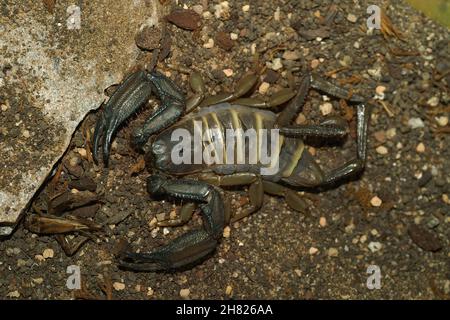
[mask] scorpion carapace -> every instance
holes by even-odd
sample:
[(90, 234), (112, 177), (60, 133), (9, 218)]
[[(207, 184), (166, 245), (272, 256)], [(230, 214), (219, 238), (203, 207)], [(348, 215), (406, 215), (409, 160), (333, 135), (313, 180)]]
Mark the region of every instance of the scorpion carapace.
[[(140, 271), (165, 271), (187, 266), (199, 262), (214, 251), (220, 240), (224, 226), (231, 221), (236, 221), (262, 208), (264, 193), (283, 197), (290, 207), (298, 211), (305, 211), (306, 204), (294, 189), (298, 187), (312, 188), (333, 183), (363, 170), (366, 159), (366, 147), (369, 111), (363, 98), (314, 75), (307, 74), (302, 77), (297, 90), (285, 89), (275, 94), (267, 101), (251, 98), (242, 98), (259, 81), (256, 74), (248, 73), (238, 82), (234, 91), (205, 98), (205, 87), (198, 73), (191, 74), (191, 85), (195, 95), (186, 100), (177, 85), (159, 72), (139, 71), (129, 76), (119, 87), (107, 102), (95, 128), (94, 139), (94, 157), (97, 162), (99, 145), (103, 135), (103, 158), (106, 166), (114, 133), (125, 120), (147, 102), (153, 92), (160, 98), (161, 105), (134, 135), (134, 144), (148, 151), (146, 156), (148, 165), (155, 173), (147, 179), (147, 189), (150, 194), (183, 200), (186, 204), (180, 209), (180, 218), (172, 220), (159, 221), (158, 226), (176, 226), (187, 222), (197, 206), (202, 211), (203, 227), (184, 234), (169, 243), (149, 253), (122, 252), (118, 257), (118, 264), (124, 268)], [(340, 167), (327, 172), (323, 172), (303, 143), (304, 137), (337, 138), (345, 136), (348, 131), (347, 122), (338, 117), (329, 117), (316, 125), (292, 125), (293, 121), (302, 107), (311, 87), (330, 95), (356, 104), (357, 136), (357, 156)], [(213, 144), (213, 153), (227, 154), (228, 145), (223, 141), (228, 128), (240, 133), (246, 130), (277, 130), (280, 135), (272, 139), (277, 147), (270, 155), (272, 162), (263, 164), (261, 150), (258, 146), (253, 155), (256, 162), (249, 162), (250, 154), (243, 163), (174, 163), (172, 155), (176, 142), (172, 141), (172, 133), (181, 128), (193, 136), (197, 130), (208, 137), (198, 144), (202, 147)], [(230, 215), (220, 187), (249, 185), (249, 206), (236, 215)], [(237, 134), (235, 149), (249, 151), (248, 139)], [(275, 162), (278, 169), (270, 174), (261, 174), (261, 169), (270, 167)], [(266, 109), (287, 103), (278, 114)], [(256, 144), (260, 146), (261, 138), (256, 138)], [(194, 152), (195, 144), (186, 152)], [(207, 135), (215, 131), (214, 137)], [(197, 112), (189, 113), (197, 108)]]

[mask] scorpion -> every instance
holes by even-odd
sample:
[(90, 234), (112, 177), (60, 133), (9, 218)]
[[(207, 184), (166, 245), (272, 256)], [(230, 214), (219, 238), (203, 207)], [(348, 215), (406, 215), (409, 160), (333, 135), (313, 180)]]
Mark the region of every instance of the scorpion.
[[(92, 142), (94, 160), (98, 163), (101, 150), (104, 164), (107, 168), (112, 138), (123, 123), (145, 105), (154, 93), (161, 103), (138, 130), (134, 131), (132, 139), (135, 146), (145, 153), (146, 166), (152, 174), (147, 178), (147, 191), (153, 197), (161, 197), (186, 202), (180, 209), (179, 217), (158, 222), (158, 226), (180, 226), (188, 221), (197, 207), (201, 211), (202, 227), (189, 231), (148, 253), (138, 253), (125, 249), (116, 256), (119, 267), (136, 271), (167, 271), (190, 267), (204, 260), (214, 252), (222, 237), (224, 227), (231, 222), (241, 219), (259, 210), (263, 203), (264, 193), (282, 197), (293, 210), (300, 211), (306, 207), (304, 201), (295, 190), (299, 188), (316, 188), (332, 184), (361, 172), (365, 167), (369, 112), (369, 108), (364, 98), (334, 84), (308, 71), (302, 76), (297, 90), (284, 88), (267, 99), (249, 98), (247, 94), (257, 84), (259, 77), (255, 72), (248, 72), (239, 80), (231, 93), (222, 93), (206, 97), (205, 83), (197, 72), (191, 73), (189, 82), (194, 94), (187, 100), (180, 88), (170, 79), (157, 70), (139, 70), (128, 76), (118, 87), (106, 103), (96, 123)], [(278, 148), (272, 156), (277, 158), (278, 170), (274, 175), (260, 175), (261, 162), (254, 164), (245, 163), (241, 164), (173, 164), (170, 155), (175, 142), (171, 140), (171, 134), (180, 127), (194, 133), (196, 120), (204, 123), (203, 128), (215, 129), (223, 136), (226, 129), (279, 129)], [(348, 122), (339, 117), (329, 116), (318, 124), (304, 125), (292, 124), (303, 105), (311, 88), (340, 99), (345, 99), (356, 108), (356, 156), (341, 166), (326, 172), (322, 170), (305, 145), (304, 139), (309, 137), (327, 139), (344, 137), (348, 132)], [(248, 186), (249, 205), (237, 214), (232, 215), (224, 198), (222, 188), (230, 186)], [(237, 137), (236, 145), (246, 148), (247, 139)], [(282, 111), (276, 113), (270, 110), (283, 105)], [(226, 149), (226, 145), (218, 140), (220, 148)], [(194, 152), (193, 148), (184, 152)]]

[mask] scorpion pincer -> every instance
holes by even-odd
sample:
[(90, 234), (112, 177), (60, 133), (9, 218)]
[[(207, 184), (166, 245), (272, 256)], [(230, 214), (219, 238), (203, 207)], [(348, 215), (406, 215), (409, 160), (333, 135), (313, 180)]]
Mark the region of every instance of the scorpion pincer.
[[(315, 188), (333, 183), (363, 171), (366, 158), (366, 152), (369, 111), (363, 98), (311, 74), (304, 75), (297, 90), (283, 89), (267, 100), (243, 97), (256, 85), (259, 77), (253, 73), (247, 73), (237, 84), (234, 92), (205, 97), (206, 89), (198, 73), (191, 74), (190, 82), (194, 95), (187, 100), (175, 83), (159, 72), (143, 70), (133, 73), (124, 80), (105, 105), (102, 113), (96, 124), (93, 140), (93, 159), (98, 160), (99, 144), (103, 144), (103, 162), (107, 167), (111, 142), (120, 125), (148, 101), (153, 93), (160, 99), (160, 106), (133, 135), (133, 143), (146, 151), (147, 164), (155, 174), (147, 178), (147, 189), (150, 195), (184, 200), (179, 219), (159, 221), (158, 226), (177, 226), (187, 222), (197, 207), (202, 211), (203, 227), (186, 233), (149, 253), (121, 252), (118, 257), (118, 263), (123, 268), (139, 271), (167, 271), (199, 263), (214, 251), (222, 236), (223, 229), (229, 222), (241, 219), (260, 209), (263, 203), (264, 193), (283, 197), (289, 206), (298, 211), (305, 211), (306, 204), (294, 189), (299, 188)], [(215, 151), (226, 151), (227, 147), (221, 138), (227, 129), (279, 130), (278, 147), (272, 156), (278, 165), (278, 170), (272, 175), (260, 175), (261, 169), (268, 164), (262, 164), (258, 151), (256, 164), (247, 162), (239, 164), (201, 163), (189, 163), (173, 164), (170, 155), (175, 143), (170, 138), (175, 129), (184, 129), (193, 134), (198, 123), (203, 123), (202, 130), (214, 129), (219, 133)], [(310, 87), (340, 99), (346, 99), (356, 107), (357, 135), (357, 150), (355, 158), (341, 166), (329, 171), (323, 171), (305, 147), (304, 139), (310, 137), (329, 139), (344, 137), (348, 131), (347, 122), (339, 117), (328, 117), (318, 124), (310, 125), (296, 125), (292, 123), (303, 105)], [(249, 185), (249, 206), (233, 217), (227, 208), (221, 187)], [(237, 136), (237, 147), (247, 148), (247, 140)], [(286, 104), (280, 113), (274, 113), (269, 109)], [(193, 148), (184, 152), (195, 152)]]

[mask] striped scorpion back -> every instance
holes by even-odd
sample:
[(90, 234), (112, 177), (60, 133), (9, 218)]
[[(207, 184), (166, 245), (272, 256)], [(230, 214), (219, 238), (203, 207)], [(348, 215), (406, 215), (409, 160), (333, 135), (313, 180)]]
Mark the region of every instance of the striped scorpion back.
[[(199, 112), (187, 116), (177, 123), (159, 134), (153, 144), (155, 166), (166, 173), (183, 175), (198, 172), (213, 171), (218, 174), (229, 174), (243, 172), (262, 173), (261, 169), (265, 168), (269, 174), (263, 174), (267, 180), (276, 181), (282, 180), (291, 184), (299, 184), (290, 180), (298, 178), (304, 179), (299, 185), (308, 185), (307, 179), (316, 179), (310, 172), (312, 159), (302, 140), (283, 136), (273, 132), (276, 119), (276, 114), (270, 111), (225, 103), (201, 109)], [(174, 163), (167, 158), (168, 154), (173, 151), (180, 142), (179, 136), (175, 135), (177, 130), (185, 135), (201, 137), (199, 141), (194, 138), (190, 141), (190, 150), (184, 149), (183, 152), (190, 152), (185, 159), (190, 159), (190, 163)], [(212, 155), (223, 156), (215, 158), (223, 161), (210, 163), (204, 162), (205, 158), (197, 159), (202, 150), (210, 150)], [(229, 132), (235, 132), (233, 145), (226, 141)], [(239, 150), (244, 151), (241, 158), (239, 163)], [(234, 147), (234, 152), (228, 152), (231, 145)], [(266, 133), (262, 135), (262, 129), (266, 129)], [(251, 137), (255, 138), (251, 144)], [(231, 160), (229, 154), (233, 155)], [(278, 139), (273, 141), (271, 146), (272, 139)]]

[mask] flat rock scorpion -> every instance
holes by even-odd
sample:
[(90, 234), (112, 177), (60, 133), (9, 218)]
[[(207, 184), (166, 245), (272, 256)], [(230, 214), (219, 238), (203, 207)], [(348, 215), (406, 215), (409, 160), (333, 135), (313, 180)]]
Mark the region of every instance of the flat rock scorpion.
[[(207, 97), (204, 83), (198, 73), (191, 73), (190, 84), (195, 94), (187, 100), (180, 89), (174, 82), (158, 71), (141, 70), (129, 75), (119, 86), (104, 106), (103, 111), (97, 121), (93, 138), (93, 157), (98, 162), (100, 144), (102, 144), (103, 164), (107, 166), (113, 137), (123, 122), (147, 103), (153, 93), (160, 99), (160, 106), (133, 135), (133, 144), (145, 151), (146, 166), (154, 173), (147, 178), (147, 189), (150, 195), (181, 200), (185, 202), (177, 219), (158, 222), (160, 226), (177, 226), (187, 222), (197, 207), (202, 211), (203, 227), (183, 234), (171, 242), (148, 253), (121, 252), (118, 256), (119, 267), (139, 271), (166, 271), (193, 265), (200, 262), (213, 253), (222, 236), (224, 227), (231, 221), (242, 219), (262, 207), (264, 193), (283, 197), (289, 206), (298, 211), (305, 209), (305, 203), (295, 190), (299, 188), (315, 188), (328, 185), (362, 171), (365, 166), (369, 110), (366, 100), (313, 74), (308, 73), (302, 76), (297, 90), (283, 89), (267, 100), (245, 97), (260, 79), (255, 73), (249, 72), (237, 83), (234, 92)], [(170, 154), (176, 143), (170, 138), (175, 129), (184, 129), (193, 134), (197, 123), (203, 123), (202, 131), (214, 129), (218, 134), (214, 145), (226, 152), (227, 146), (222, 139), (227, 129), (279, 130), (278, 147), (271, 157), (276, 159), (278, 169), (274, 174), (261, 175), (262, 162), (237, 164), (173, 163)], [(298, 125), (292, 124), (303, 105), (311, 88), (340, 99), (345, 99), (356, 107), (356, 121), (357, 149), (356, 156), (342, 166), (329, 171), (323, 171), (305, 146), (304, 139), (310, 137), (330, 139), (344, 137), (348, 131), (347, 121), (338, 117), (329, 117), (314, 125)], [(248, 185), (249, 206), (235, 215), (231, 215), (220, 187)], [(237, 136), (236, 146), (247, 150), (248, 139)], [(282, 105), (282, 111), (275, 113), (269, 110)], [(183, 151), (193, 153), (195, 148)], [(260, 160), (259, 150), (255, 156)]]

